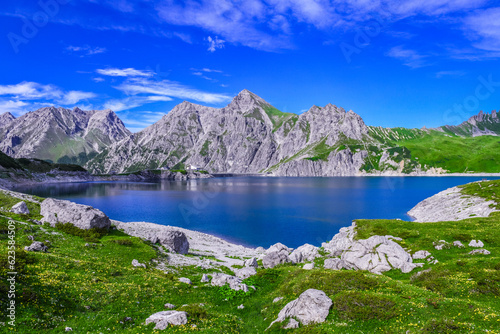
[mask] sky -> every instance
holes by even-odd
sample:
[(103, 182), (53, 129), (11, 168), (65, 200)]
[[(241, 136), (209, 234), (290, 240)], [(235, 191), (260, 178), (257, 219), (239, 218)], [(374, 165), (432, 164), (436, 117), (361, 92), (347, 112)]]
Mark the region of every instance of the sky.
[(474, 0), (332, 0), (80, 0), (15, 0), (0, 3), (0, 113), (10, 112), (16, 116), (50, 105), (72, 108), (114, 110), (132, 132), (136, 132), (155, 122), (184, 100), (213, 107), (225, 107), (242, 89), (248, 89), (284, 112), (303, 113), (314, 105), (323, 106), (330, 103), (358, 113), (367, 125), (416, 128), (458, 124), (480, 111), (489, 112), (500, 109), (500, 1)]

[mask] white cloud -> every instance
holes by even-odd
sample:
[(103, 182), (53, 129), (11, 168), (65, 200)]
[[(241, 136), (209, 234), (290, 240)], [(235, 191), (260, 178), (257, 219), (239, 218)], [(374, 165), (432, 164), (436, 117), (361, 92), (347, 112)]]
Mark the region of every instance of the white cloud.
[(7, 112), (13, 113), (12, 114), (16, 117), (20, 115), (25, 112), (25, 107), (29, 105), (29, 104), (23, 101), (4, 100), (0, 100), (0, 114)]
[(171, 101), (172, 98), (165, 96), (132, 96), (122, 99), (113, 99), (105, 102), (104, 107), (106, 109), (110, 109), (116, 112), (121, 111), (133, 109), (149, 103), (157, 102), (162, 101)]
[(63, 93), (59, 88), (53, 85), (43, 85), (38, 83), (25, 81), (18, 84), (12, 85), (0, 85), (0, 95), (9, 95), (17, 99), (31, 100), (38, 99), (56, 99), (61, 97)]
[(178, 83), (167, 80), (155, 81), (144, 78), (132, 78), (114, 88), (118, 89), (129, 95), (147, 94), (172, 97), (183, 99), (188, 99), (206, 103), (214, 104), (224, 102), (230, 100), (229, 96), (222, 94), (204, 92), (193, 88), (188, 87)]
[(65, 49), (68, 51), (76, 53), (80, 55), (80, 57), (88, 56), (98, 54), (104, 53), (108, 50), (107, 49), (102, 47), (92, 47), (88, 45), (84, 45), (86, 46), (69, 46)]
[(208, 36), (207, 39), (209, 46), (207, 50), (211, 52), (215, 52), (217, 48), (218, 49), (224, 48), (224, 44), (225, 42), (224, 40), (220, 40), (216, 35), (215, 39), (210, 36)]
[(77, 103), (83, 100), (85, 100), (97, 97), (97, 95), (93, 93), (89, 92), (77, 91), (70, 91), (66, 93), (65, 93), (61, 99), (59, 99), (59, 103), (63, 105), (72, 105)]
[(457, 77), (464, 76), (466, 73), (467, 72), (455, 70), (457, 71), (440, 71), (436, 73), (436, 78), (449, 77)]
[(119, 117), (125, 124), (128, 129), (134, 133), (140, 131), (149, 126), (155, 123), (163, 117), (166, 114), (162, 112), (142, 111), (138, 111), (130, 111), (118, 112)]
[(211, 69), (207, 68), (203, 68), (202, 70), (201, 68), (201, 71), (209, 73), (223, 73), (223, 71), (219, 70)]
[(101, 82), (105, 81), (105, 79), (101, 77), (95, 77), (91, 79), (96, 82)]
[(406, 49), (402, 46), (397, 46), (392, 48), (391, 48), (387, 54), (389, 56), (398, 59), (402, 61), (404, 65), (412, 68), (417, 68), (421, 67), (426, 66), (425, 60), (426, 56), (418, 53), (416, 50)]
[(121, 77), (150, 77), (154, 75), (155, 74), (151, 71), (145, 71), (139, 70), (132, 68), (126, 68), (122, 69), (114, 68), (110, 68), (106, 69), (97, 69), (96, 72), (102, 75), (108, 76)]
[(465, 28), (468, 33), (468, 35), (474, 42), (474, 46), (479, 49), (487, 51), (494, 51), (497, 56), (500, 49), (500, 7), (495, 8), (491, 8), (473, 13), (465, 19)]

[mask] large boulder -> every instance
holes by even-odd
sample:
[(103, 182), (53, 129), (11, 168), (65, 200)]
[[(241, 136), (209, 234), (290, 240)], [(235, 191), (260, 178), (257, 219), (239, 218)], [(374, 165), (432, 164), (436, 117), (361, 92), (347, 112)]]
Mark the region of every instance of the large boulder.
[(234, 271), (236, 276), (242, 279), (245, 279), (254, 275), (257, 273), (255, 267), (243, 267), (245, 268), (238, 269)]
[(330, 253), (334, 256), (340, 256), (343, 252), (351, 247), (355, 243), (354, 238), (356, 234), (355, 230), (356, 224), (354, 221), (350, 227), (341, 228), (338, 233), (334, 236), (330, 242), (326, 243), (322, 243), (322, 246), (326, 252)]
[(273, 245), (268, 248), (265, 253), (267, 254), (273, 252), (282, 252), (287, 254), (288, 255), (293, 249), (288, 247), (285, 245), (281, 243), (277, 243)]
[(279, 264), (282, 264), (291, 262), (291, 261), (287, 253), (287, 252), (282, 251), (280, 252), (276, 251), (272, 251), (274, 252), (267, 253), (264, 255), (262, 259), (263, 267), (267, 269), (268, 268), (272, 268)]
[(38, 241), (34, 241), (30, 246), (27, 246), (23, 248), (27, 251), (40, 252), (46, 252), (48, 249), (48, 247), (44, 245), (44, 243)]
[(272, 322), (269, 327), (271, 327), (274, 323), (283, 321), (287, 318), (294, 317), (304, 325), (308, 325), (310, 323), (320, 323), (325, 321), (329, 313), (330, 308), (332, 304), (332, 300), (322, 291), (314, 289), (308, 289), (299, 296), (299, 298), (288, 303), (279, 313), (277, 319)]
[(187, 254), (189, 250), (189, 244), (188, 240), (186, 236), (182, 231), (176, 230), (168, 230), (166, 231), (162, 231), (156, 235), (152, 235), (149, 240), (153, 243), (157, 243), (158, 242), (172, 252), (182, 254)]
[(211, 285), (214, 286), (223, 286), (227, 284), (228, 284), (231, 289), (237, 291), (241, 290), (245, 292), (249, 291), (248, 290), (248, 286), (246, 284), (242, 283), (242, 279), (238, 277), (229, 275), (228, 274), (218, 273), (213, 273), (212, 276)]
[(30, 213), (30, 212), (25, 202), (23, 201), (22, 201), (12, 206), (11, 211), (12, 212), (16, 214), (20, 214), (29, 215)]
[(48, 198), (41, 203), (41, 214), (43, 217), (42, 222), (48, 222), (51, 226), (55, 226), (56, 223), (70, 223), (81, 229), (102, 228), (108, 228), (112, 225), (110, 219), (101, 211), (90, 206), (83, 205), (64, 200), (60, 200)]
[(306, 261), (314, 261), (315, 258), (319, 256), (318, 249), (319, 248), (309, 244), (304, 244), (293, 251), (289, 256), (291, 262), (296, 263), (300, 263)]
[(159, 330), (164, 330), (170, 325), (174, 325), (174, 326), (187, 324), (187, 313), (182, 311), (162, 311), (154, 314), (147, 318), (145, 324), (147, 325), (151, 323), (155, 323), (157, 325), (153, 328)]
[(367, 239), (359, 240), (355, 241), (351, 247), (342, 253), (341, 259), (345, 264), (345, 268), (350, 269), (363, 270), (367, 270), (373, 273), (380, 274), (393, 268), (400, 269), (403, 273), (407, 273), (411, 271), (416, 267), (422, 266), (424, 264), (413, 263), (411, 255), (404, 250), (399, 244), (393, 241), (391, 236), (373, 236)]
[(340, 270), (346, 267), (344, 261), (339, 258), (329, 258), (324, 261), (324, 268), (327, 269), (336, 270)]

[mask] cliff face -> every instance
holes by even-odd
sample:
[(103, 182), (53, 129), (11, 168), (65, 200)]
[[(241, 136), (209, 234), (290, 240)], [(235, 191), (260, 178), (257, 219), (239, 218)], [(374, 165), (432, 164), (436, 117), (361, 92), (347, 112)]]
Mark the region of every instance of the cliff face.
[(9, 123), (0, 127), (0, 150), (14, 157), (27, 157), (66, 162), (79, 162), (74, 160), (78, 157), (83, 158), (89, 154), (99, 152), (109, 145), (131, 135), (122, 122), (112, 110), (97, 111), (84, 111), (78, 108), (70, 109), (47, 107), (26, 114), (16, 119), (11, 119)]
[[(340, 144), (347, 140), (360, 141), (367, 137), (368, 129), (360, 117), (352, 111), (348, 112), (330, 104), (323, 108), (315, 106), (300, 116), (281, 112), (265, 101), (247, 90), (243, 90), (228, 106), (220, 109), (211, 108), (184, 102), (176, 107), (158, 122), (138, 133), (112, 145), (87, 164), (87, 168), (103, 173), (129, 171), (150, 168), (182, 168), (189, 164), (213, 172), (254, 173), (267, 171), (280, 175), (354, 175), (362, 164), (364, 154), (352, 152)], [(329, 154), (317, 160), (318, 148)]]
[(461, 136), (471, 137), (475, 137), (485, 135), (493, 135), (498, 136), (500, 133), (500, 122), (499, 113), (494, 110), (489, 114), (482, 111), (477, 115), (473, 116), (466, 121), (457, 126), (450, 126), (448, 125), (440, 127), (443, 131)]

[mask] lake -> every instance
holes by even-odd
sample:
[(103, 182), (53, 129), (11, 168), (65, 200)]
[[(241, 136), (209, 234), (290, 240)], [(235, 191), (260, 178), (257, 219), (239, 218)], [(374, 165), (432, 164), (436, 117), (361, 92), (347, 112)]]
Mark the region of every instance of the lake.
[(178, 226), (216, 235), (233, 242), (253, 247), (262, 246), (266, 248), (279, 241), (292, 248), (308, 243), (318, 246), (323, 242), (331, 239), (341, 227), (350, 226), (352, 220), (358, 218), (397, 218), (408, 220), (407, 212), (420, 201), (450, 187), (483, 179), (482, 177), (308, 177), (301, 178), (284, 177), (230, 177), (182, 181), (164, 181), (157, 183), (117, 182), (96, 182), (40, 185), (17, 187), (18, 191), (45, 197), (54, 197), (92, 206), (103, 211), (112, 219), (126, 222), (145, 221), (166, 225)]

